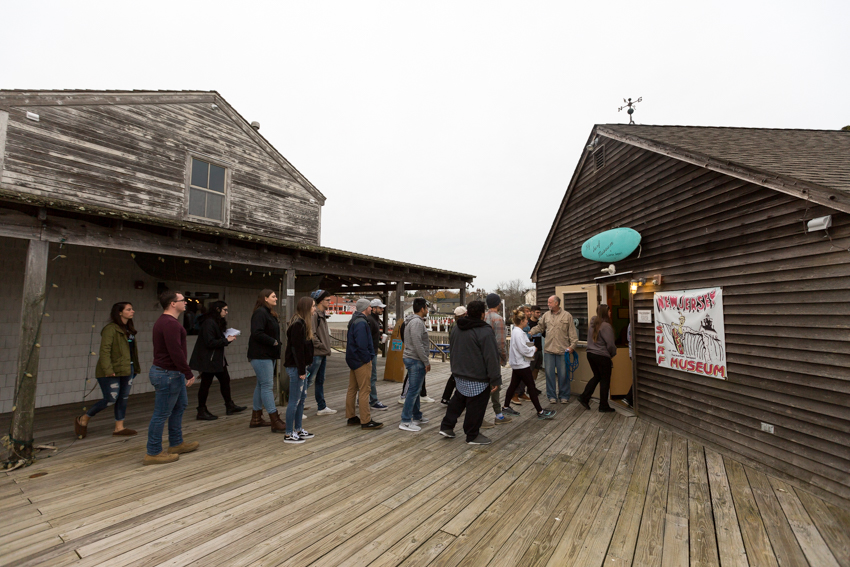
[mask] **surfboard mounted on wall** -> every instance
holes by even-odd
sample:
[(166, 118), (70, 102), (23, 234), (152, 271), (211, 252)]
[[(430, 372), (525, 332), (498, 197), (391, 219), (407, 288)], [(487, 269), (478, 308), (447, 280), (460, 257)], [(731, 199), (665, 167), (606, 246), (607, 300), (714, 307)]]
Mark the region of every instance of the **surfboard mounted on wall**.
[(626, 258), (637, 249), (641, 241), (641, 235), (636, 231), (630, 228), (616, 228), (596, 235), (584, 242), (581, 249), (582, 256), (589, 260), (603, 262), (616, 262)]

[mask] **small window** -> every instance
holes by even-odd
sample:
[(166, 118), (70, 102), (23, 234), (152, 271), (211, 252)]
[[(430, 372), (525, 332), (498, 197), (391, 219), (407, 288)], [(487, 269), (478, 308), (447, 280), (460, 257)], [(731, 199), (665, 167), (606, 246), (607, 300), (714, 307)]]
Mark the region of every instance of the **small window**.
[(190, 181), (188, 215), (219, 221), (224, 221), (226, 168), (191, 157), (191, 176)]
[(605, 156), (604, 145), (596, 149), (593, 154), (595, 169), (597, 171), (603, 168), (605, 164)]

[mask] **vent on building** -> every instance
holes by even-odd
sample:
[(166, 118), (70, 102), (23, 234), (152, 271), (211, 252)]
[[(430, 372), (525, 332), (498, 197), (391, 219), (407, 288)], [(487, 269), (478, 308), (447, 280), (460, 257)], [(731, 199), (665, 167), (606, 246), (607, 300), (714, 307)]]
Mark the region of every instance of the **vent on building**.
[(605, 158), (604, 145), (599, 147), (594, 151), (593, 156), (595, 166), (595, 170), (599, 170), (603, 168), (605, 164)]

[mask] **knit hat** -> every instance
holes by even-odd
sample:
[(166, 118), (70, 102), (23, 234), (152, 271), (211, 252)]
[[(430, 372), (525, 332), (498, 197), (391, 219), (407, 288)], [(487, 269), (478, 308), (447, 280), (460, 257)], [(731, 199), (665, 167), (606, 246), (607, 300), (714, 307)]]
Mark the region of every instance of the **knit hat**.
[(370, 307), (370, 299), (362, 298), (357, 300), (355, 307), (356, 312), (360, 313), (365, 312), (366, 309)]
[(327, 291), (319, 289), (310, 294), (316, 304), (320, 303), (324, 299), (330, 295)]
[(486, 304), (489, 309), (497, 308), (501, 302), (501, 299), (499, 295), (495, 293), (487, 294), (486, 300)]
[(382, 303), (380, 299), (376, 298), (371, 301), (370, 305), (374, 308), (375, 307), (384, 308), (387, 306), (386, 305)]
[(457, 318), (458, 317), (466, 315), (468, 309), (464, 306), (460, 306), (456, 308), (455, 307), (454, 314)]

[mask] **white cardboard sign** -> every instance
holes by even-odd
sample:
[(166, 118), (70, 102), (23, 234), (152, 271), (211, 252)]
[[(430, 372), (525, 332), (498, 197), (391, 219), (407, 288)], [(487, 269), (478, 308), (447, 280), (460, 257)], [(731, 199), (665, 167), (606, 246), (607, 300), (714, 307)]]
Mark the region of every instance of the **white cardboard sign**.
[(666, 292), (655, 292), (654, 297), (655, 335), (656, 361), (659, 366), (715, 378), (727, 379), (726, 356), (722, 296), (722, 288), (703, 289)]

